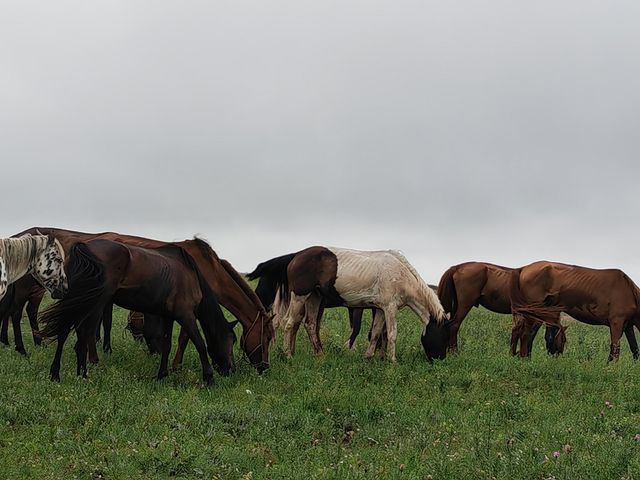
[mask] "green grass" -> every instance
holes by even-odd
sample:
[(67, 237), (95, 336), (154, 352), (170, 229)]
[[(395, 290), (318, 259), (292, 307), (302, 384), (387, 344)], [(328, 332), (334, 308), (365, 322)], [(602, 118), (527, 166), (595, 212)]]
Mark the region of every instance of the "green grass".
[(101, 356), (100, 364), (90, 369), (88, 381), (76, 378), (73, 340), (68, 343), (63, 360), (61, 384), (49, 382), (47, 373), (55, 348), (33, 348), (28, 331), (24, 336), (30, 357), (24, 359), (11, 348), (0, 348), (0, 475), (4, 478), (268, 478), (272, 479), (357, 478), (451, 479), (468, 478), (603, 479), (640, 478), (640, 443), (633, 438), (640, 433), (640, 365), (633, 362), (625, 343), (620, 362), (607, 366), (608, 329), (574, 324), (568, 330), (567, 352), (560, 359), (546, 356), (539, 337), (531, 361), (508, 356), (510, 318), (475, 308), (462, 326), (460, 353), (434, 365), (426, 364), (419, 342), (419, 320), (407, 309), (399, 315), (398, 363), (363, 359), (368, 313), (356, 353), (342, 348), (349, 332), (345, 309), (326, 310), (322, 331), (326, 352), (321, 356), (313, 356), (304, 328), (299, 332), (297, 356), (287, 361), (277, 348), (272, 351), (270, 370), (260, 377), (246, 362), (238, 361), (238, 372), (209, 388), (202, 387), (200, 367), (194, 349), (190, 346), (183, 370), (160, 382), (153, 380), (159, 362), (124, 331), (125, 313), (117, 308), (113, 336), (114, 354)]

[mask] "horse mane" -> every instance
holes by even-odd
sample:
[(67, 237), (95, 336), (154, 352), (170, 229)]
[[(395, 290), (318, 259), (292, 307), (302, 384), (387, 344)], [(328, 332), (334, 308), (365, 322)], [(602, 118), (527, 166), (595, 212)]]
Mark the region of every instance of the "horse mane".
[(252, 301), (255, 305), (262, 313), (266, 315), (266, 311), (264, 306), (253, 289), (249, 286), (245, 279), (238, 273), (228, 261), (224, 259), (220, 259), (221, 264), (225, 270), (232, 278), (236, 283), (243, 291)]
[(247, 278), (250, 280), (260, 279), (256, 288), (256, 294), (265, 308), (270, 308), (273, 304), (278, 291), (282, 300), (288, 303), (290, 294), (288, 284), (288, 280), (287, 269), (289, 264), (298, 253), (290, 253), (266, 261), (259, 264), (251, 273), (247, 274)]
[(45, 237), (27, 234), (20, 237), (0, 239), (0, 255), (4, 260), (8, 279), (10, 284), (17, 278), (16, 274), (22, 270), (27, 271), (29, 263), (33, 260)]
[[(197, 315), (208, 343), (211, 343), (213, 336), (219, 336), (222, 332), (217, 329), (222, 325), (227, 325), (226, 319), (215, 294), (202, 274), (195, 260), (182, 246), (177, 243), (167, 243), (156, 250), (171, 252), (178, 255), (185, 266), (194, 272), (197, 278), (202, 295), (202, 299), (198, 308)], [(196, 241), (208, 246), (203, 240), (196, 239)], [(211, 325), (213, 329), (210, 329), (209, 319), (216, 323)], [(211, 250), (214, 255), (216, 254)]]
[(427, 306), (431, 314), (436, 317), (436, 322), (440, 325), (445, 319), (445, 311), (436, 294), (422, 278), (413, 266), (400, 251), (394, 250), (388, 250), (388, 252), (403, 264), (410, 272), (416, 280), (422, 293), (428, 302)]
[(72, 328), (78, 328), (87, 318), (101, 314), (101, 305), (98, 301), (104, 292), (105, 282), (105, 267), (100, 261), (90, 250), (86, 243), (79, 243), (73, 245), (70, 250), (67, 272), (70, 288), (66, 295), (43, 312), (39, 318), (46, 327), (39, 333), (46, 338), (55, 339), (62, 335), (66, 336)]
[(194, 235), (193, 240), (196, 244), (204, 256), (213, 263), (219, 263), (235, 282), (251, 300), (261, 311), (266, 313), (261, 301), (244, 279), (233, 267), (227, 260), (220, 258), (207, 241)]

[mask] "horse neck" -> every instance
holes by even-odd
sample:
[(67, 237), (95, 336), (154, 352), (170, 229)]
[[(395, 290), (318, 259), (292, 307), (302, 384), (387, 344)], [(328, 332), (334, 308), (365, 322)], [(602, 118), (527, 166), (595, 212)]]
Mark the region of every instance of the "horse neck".
[(28, 273), (32, 272), (37, 254), (41, 248), (40, 243), (42, 243), (38, 237), (26, 236), (21, 237), (5, 239), (0, 240), (0, 254), (4, 259), (8, 283), (10, 284)]
[(220, 303), (236, 317), (245, 328), (250, 327), (256, 320), (262, 311), (248, 295), (244, 291), (242, 287), (236, 283), (236, 281), (227, 274), (220, 276), (220, 286), (222, 291), (218, 294)]
[(199, 255), (199, 258), (205, 259), (200, 265), (208, 265), (200, 270), (209, 285), (217, 288), (212, 288), (219, 303), (238, 319), (243, 326), (243, 328), (247, 328), (253, 324), (261, 310), (255, 304), (219, 262), (214, 262)]
[(407, 305), (425, 322), (433, 317), (437, 318), (443, 315), (444, 312), (435, 294), (425, 282), (421, 278), (411, 275), (416, 281), (411, 282), (411, 288), (407, 288), (406, 297)]

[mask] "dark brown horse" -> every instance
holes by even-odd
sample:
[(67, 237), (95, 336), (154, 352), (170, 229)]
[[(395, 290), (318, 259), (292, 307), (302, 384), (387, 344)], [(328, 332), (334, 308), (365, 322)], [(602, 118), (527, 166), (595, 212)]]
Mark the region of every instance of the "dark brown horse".
[[(201, 273), (221, 305), (231, 312), (241, 323), (243, 330), (240, 340), (241, 347), (247, 355), (252, 364), (261, 372), (269, 366), (269, 344), (274, 334), (271, 319), (267, 314), (258, 297), (235, 269), (225, 259), (220, 259), (207, 243), (198, 239), (174, 243), (186, 250), (195, 261)], [(45, 227), (36, 227), (20, 233), (22, 234), (37, 230), (46, 233), (50, 233), (58, 239), (66, 250), (75, 243), (97, 239), (105, 239), (148, 248), (163, 247), (167, 242), (111, 232), (95, 233), (88, 233)], [(103, 313), (103, 323), (105, 330), (103, 345), (104, 351), (110, 351), (111, 308), (107, 304)], [(186, 332), (181, 332), (180, 347), (176, 353), (175, 365), (181, 362), (181, 354), (188, 339)], [(90, 352), (90, 360), (97, 361), (97, 356), (93, 347), (94, 352)]]
[(617, 269), (607, 269), (601, 270), (546, 261), (539, 261), (513, 271), (510, 280), (510, 293), (514, 318), (514, 327), (512, 335), (512, 352), (517, 348), (516, 344), (520, 341), (520, 356), (528, 356), (530, 352), (528, 340), (532, 326), (536, 323), (542, 323), (560, 328), (560, 342), (564, 339), (564, 329), (560, 323), (560, 313), (564, 312), (577, 320), (588, 324), (609, 326), (611, 339), (609, 360), (616, 360), (620, 353), (620, 339), (623, 332), (627, 333), (627, 337), (635, 356), (637, 351), (637, 345), (633, 336), (633, 324), (640, 320), (640, 292), (634, 282), (623, 272)]
[(10, 321), (12, 322), (15, 341), (15, 350), (26, 356), (26, 350), (22, 339), (21, 324), (22, 313), (26, 305), (26, 311), (31, 327), (34, 344), (41, 345), (41, 338), (38, 334), (39, 328), (37, 318), (38, 309), (42, 301), (45, 291), (45, 289), (36, 282), (31, 275), (26, 275), (10, 285), (6, 296), (0, 302), (0, 320), (1, 324), (0, 337), (0, 342), (9, 345), (8, 334), (8, 326)]
[[(68, 267), (72, 292), (63, 299), (44, 312), (41, 318), (44, 325), (43, 336), (57, 338), (58, 345), (51, 369), (51, 379), (59, 379), (60, 361), (64, 344), (71, 328), (75, 328), (78, 338), (75, 348), (77, 359), (77, 373), (86, 377), (87, 347), (106, 306), (114, 303), (123, 307), (153, 313), (163, 320), (165, 333), (160, 368), (158, 374), (159, 379), (167, 375), (167, 364), (171, 343), (171, 331), (174, 318), (187, 332), (199, 353), (205, 384), (213, 383), (212, 367), (207, 356), (207, 348), (212, 359), (220, 368), (222, 374), (228, 374), (233, 368), (233, 345), (235, 338), (232, 325), (227, 323), (215, 297), (191, 256), (178, 245), (167, 245), (153, 249), (137, 247), (107, 240), (94, 240), (86, 243), (77, 243), (70, 248)], [(196, 325), (197, 317), (207, 340), (206, 346)]]

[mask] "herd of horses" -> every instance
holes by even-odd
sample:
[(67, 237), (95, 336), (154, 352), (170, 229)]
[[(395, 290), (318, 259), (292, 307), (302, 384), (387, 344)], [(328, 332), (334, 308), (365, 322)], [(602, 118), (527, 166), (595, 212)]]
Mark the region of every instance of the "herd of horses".
[[(639, 354), (633, 326), (640, 328), (640, 292), (632, 280), (619, 269), (602, 270), (542, 261), (516, 269), (472, 261), (450, 267), (442, 276), (436, 289), (427, 284), (404, 256), (396, 250), (368, 251), (316, 246), (261, 262), (247, 277), (258, 282), (255, 292), (238, 272), (202, 239), (167, 242), (110, 232), (88, 233), (52, 228), (32, 227), (0, 242), (0, 342), (8, 344), (8, 323), (13, 323), (16, 350), (26, 355), (19, 323), (26, 306), (35, 345), (45, 340), (58, 340), (50, 372), (51, 380), (59, 380), (63, 346), (74, 329), (77, 374), (87, 377), (87, 362), (98, 362), (97, 343), (102, 333), (103, 350), (110, 353), (113, 304), (130, 310), (129, 326), (135, 336), (146, 341), (151, 351), (160, 354), (159, 379), (167, 376), (174, 321), (181, 327), (173, 368), (178, 368), (189, 340), (193, 343), (199, 355), (204, 383), (212, 384), (214, 368), (223, 376), (234, 371), (235, 324), (241, 323), (240, 347), (250, 362), (260, 373), (269, 367), (269, 347), (276, 338), (276, 327), (283, 329), (283, 351), (289, 356), (294, 355), (298, 328), (304, 325), (315, 353), (323, 352), (319, 328), (325, 308), (348, 307), (352, 332), (347, 344), (352, 349), (361, 327), (363, 310), (370, 309), (373, 313), (366, 358), (378, 353), (396, 361), (397, 312), (405, 306), (414, 311), (423, 324), (421, 342), (428, 360), (444, 359), (448, 351), (457, 351), (459, 328), (472, 307), (481, 305), (494, 312), (513, 315), (511, 353), (529, 357), (534, 339), (541, 325), (546, 327), (545, 340), (549, 354), (563, 353), (567, 336), (560, 317), (563, 313), (590, 325), (609, 325), (611, 339), (609, 361), (619, 358), (621, 334), (625, 334), (635, 359)], [(37, 313), (46, 290), (56, 301), (42, 313)], [(220, 306), (224, 307), (238, 320), (228, 323)]]

